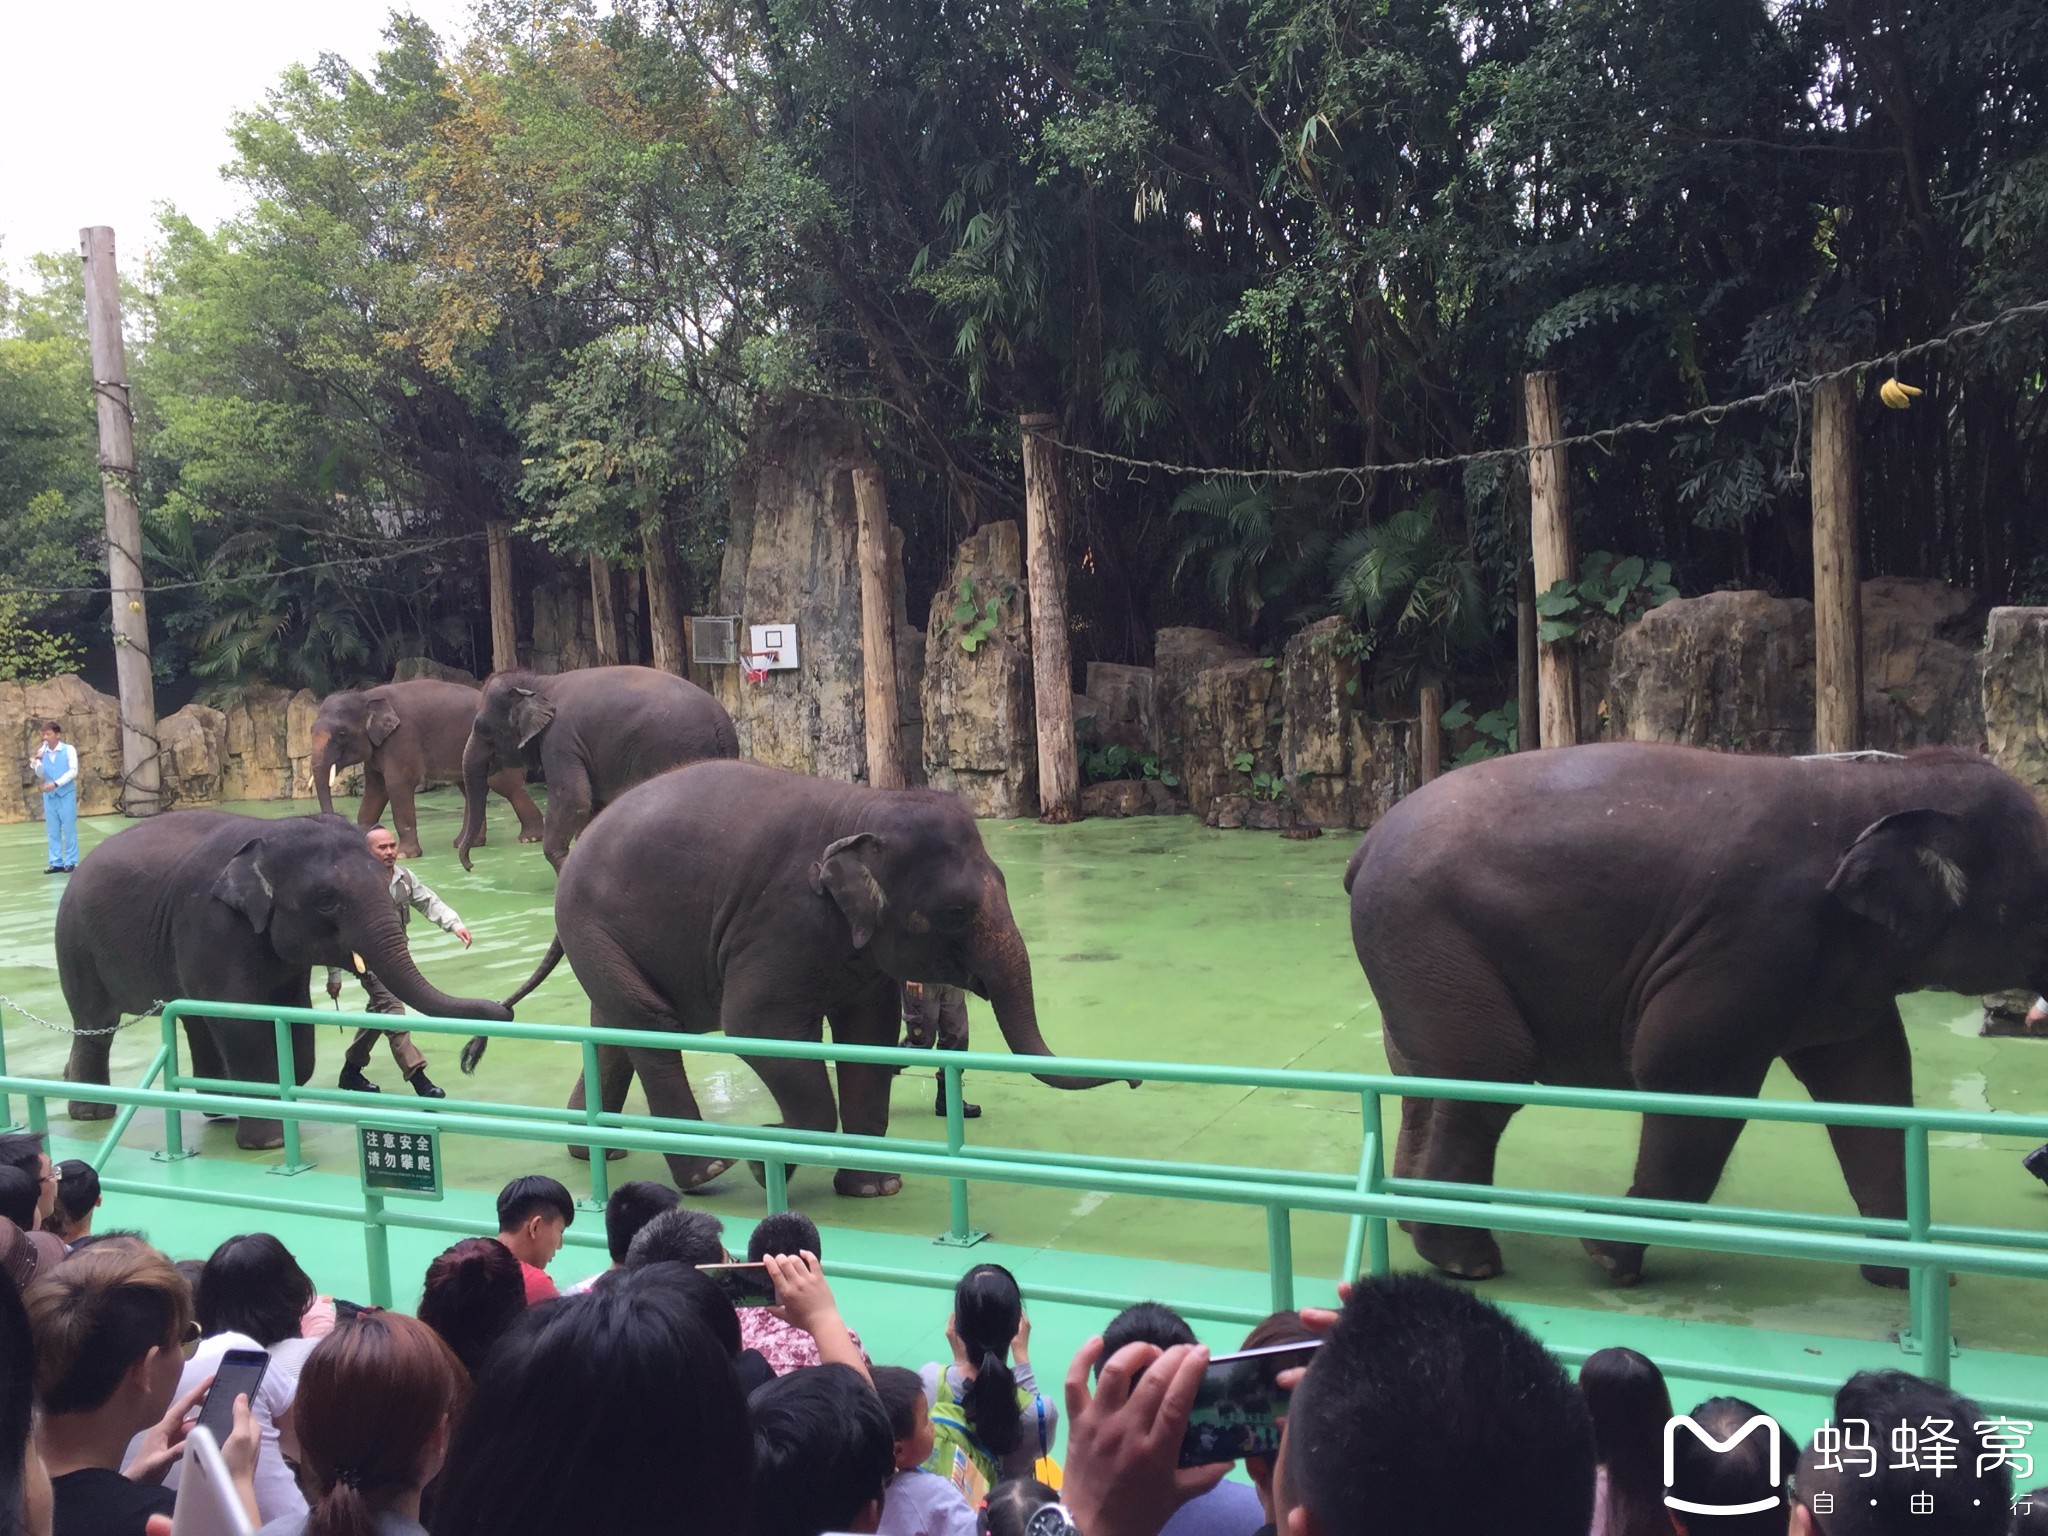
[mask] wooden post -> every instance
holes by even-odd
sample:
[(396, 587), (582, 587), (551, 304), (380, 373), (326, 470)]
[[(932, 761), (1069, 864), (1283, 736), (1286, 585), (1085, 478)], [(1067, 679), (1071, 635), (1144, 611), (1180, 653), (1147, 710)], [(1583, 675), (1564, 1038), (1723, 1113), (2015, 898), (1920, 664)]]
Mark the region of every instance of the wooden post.
[(679, 561), (668, 534), (667, 523), (656, 506), (640, 527), (648, 605), (650, 666), (680, 675), (687, 674), (684, 601)]
[(888, 562), (891, 545), (885, 485), (878, 467), (866, 464), (852, 469), (857, 519), (857, 561), (859, 572), (862, 626), (862, 666), (868, 784), (879, 789), (901, 789), (906, 782), (902, 760), (893, 589)]
[(1420, 688), (1419, 726), (1420, 732), (1420, 760), (1419, 783), (1428, 783), (1441, 774), (1442, 734), (1441, 729), (1442, 701), (1441, 688), (1431, 683)]
[(1858, 573), (1854, 386), (1848, 375), (1819, 383), (1814, 393), (1810, 444), (1815, 638), (1816, 752), (1853, 752), (1862, 748), (1861, 711), (1862, 689), (1860, 598)]
[(1517, 640), (1518, 710), (1517, 751), (1537, 750), (1541, 738), (1537, 649), (1538, 622), (1535, 606), (1535, 585), (1533, 567), (1526, 559), (1519, 568), (1517, 582)]
[[(1529, 467), (1534, 592), (1546, 592), (1559, 580), (1577, 581), (1578, 571), (1570, 521), (1566, 452), (1560, 447), (1531, 453)], [(1537, 645), (1540, 746), (1572, 746), (1579, 741), (1577, 651), (1569, 641)], [(1563, 434), (1556, 374), (1545, 371), (1523, 376), (1529, 444), (1552, 441)]]
[(508, 671), (518, 668), (516, 606), (512, 564), (510, 523), (502, 519), (486, 522), (489, 604), (492, 638), (492, 671)]
[(1053, 427), (1056, 418), (1043, 413), (1020, 416), (1026, 500), (1026, 570), (1031, 629), (1041, 820), (1055, 824), (1080, 820), (1080, 777), (1073, 716), (1071, 665), (1064, 586), (1063, 496), (1056, 450), (1034, 431)]
[(611, 666), (620, 664), (621, 652), (615, 584), (610, 561), (604, 557), (593, 555), (588, 559), (596, 665)]
[(618, 610), (618, 624), (620, 640), (621, 660), (628, 664), (638, 665), (645, 664), (646, 653), (642, 644), (640, 618), (643, 579), (641, 570), (635, 566), (620, 573), (622, 596)]
[(147, 817), (161, 810), (159, 747), (141, 559), (141, 530), (134, 488), (133, 416), (130, 406), (113, 229), (96, 225), (81, 231), (86, 315), (99, 438), (111, 627), (115, 653), (122, 747), (122, 811), (131, 817)]

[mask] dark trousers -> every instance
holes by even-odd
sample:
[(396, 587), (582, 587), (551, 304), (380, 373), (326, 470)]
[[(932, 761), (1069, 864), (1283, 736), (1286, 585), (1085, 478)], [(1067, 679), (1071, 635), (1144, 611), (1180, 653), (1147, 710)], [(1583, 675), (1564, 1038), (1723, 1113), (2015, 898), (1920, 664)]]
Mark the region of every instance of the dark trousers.
[[(412, 1040), (409, 1032), (401, 1030), (381, 1030), (365, 1027), (359, 1030), (343, 1055), (344, 1067), (360, 1073), (369, 1065), (376, 1042), (380, 1037), (387, 1041), (394, 1060), (404, 1076), (409, 1077), (427, 1065), (427, 1059)], [(405, 1011), (403, 1004), (374, 974), (365, 972), (360, 979), (371, 1000), (367, 1011), (374, 1014), (402, 1015)]]

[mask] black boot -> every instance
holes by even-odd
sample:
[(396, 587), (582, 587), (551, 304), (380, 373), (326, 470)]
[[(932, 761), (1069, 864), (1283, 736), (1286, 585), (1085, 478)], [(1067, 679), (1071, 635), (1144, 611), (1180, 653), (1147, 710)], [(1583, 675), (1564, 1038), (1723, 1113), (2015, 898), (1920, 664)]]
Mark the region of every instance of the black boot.
[[(935, 1093), (934, 1114), (938, 1117), (944, 1117), (947, 1111), (945, 1085), (945, 1075), (942, 1070), (936, 1074), (937, 1084)], [(963, 1118), (970, 1119), (979, 1118), (982, 1113), (981, 1105), (963, 1100), (962, 1109)]]
[(424, 1066), (409, 1075), (408, 1080), (419, 1097), (431, 1099), (442, 1099), (446, 1097), (445, 1092), (428, 1078)]
[(375, 1093), (381, 1092), (380, 1086), (364, 1077), (360, 1069), (345, 1062), (338, 1080), (338, 1087), (347, 1091)]

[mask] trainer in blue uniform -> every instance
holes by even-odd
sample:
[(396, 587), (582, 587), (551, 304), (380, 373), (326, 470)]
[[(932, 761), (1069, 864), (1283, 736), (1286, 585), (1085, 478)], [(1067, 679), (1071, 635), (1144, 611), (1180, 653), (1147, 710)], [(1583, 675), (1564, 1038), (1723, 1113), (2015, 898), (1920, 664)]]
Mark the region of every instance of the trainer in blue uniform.
[(40, 783), (46, 827), (49, 874), (73, 871), (78, 861), (77, 802), (78, 755), (74, 746), (63, 741), (61, 727), (57, 721), (46, 721), (42, 729), (42, 744), (29, 764)]

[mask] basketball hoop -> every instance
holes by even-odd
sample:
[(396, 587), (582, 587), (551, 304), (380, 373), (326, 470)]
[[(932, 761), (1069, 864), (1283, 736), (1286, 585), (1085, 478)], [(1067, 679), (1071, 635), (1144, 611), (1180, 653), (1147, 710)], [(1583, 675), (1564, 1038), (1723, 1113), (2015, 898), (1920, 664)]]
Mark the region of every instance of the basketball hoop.
[(763, 653), (741, 652), (740, 657), (747, 682), (752, 685), (758, 686), (764, 682), (769, 670), (769, 665), (780, 660), (780, 654), (777, 650)]

